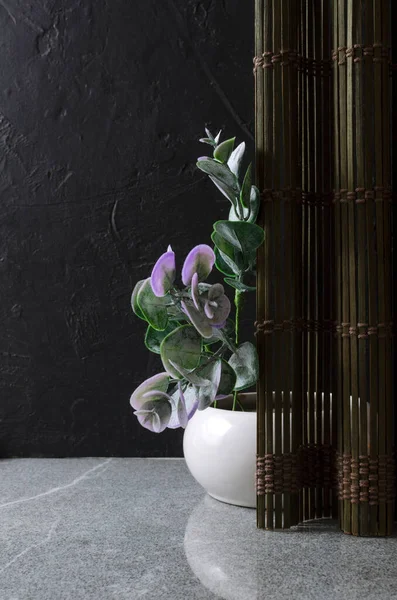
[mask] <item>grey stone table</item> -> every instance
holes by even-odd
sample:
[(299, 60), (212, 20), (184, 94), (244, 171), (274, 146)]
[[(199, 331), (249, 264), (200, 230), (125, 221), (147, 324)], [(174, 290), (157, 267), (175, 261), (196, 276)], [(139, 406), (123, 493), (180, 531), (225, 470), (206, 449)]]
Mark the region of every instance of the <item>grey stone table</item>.
[(255, 511), (222, 504), (206, 496), (189, 474), (182, 460), (126, 459), (94, 459), (0, 460), (0, 600), (139, 600), (201, 600), (223, 598), (229, 600), (330, 599), (397, 600), (397, 539), (355, 539), (341, 534), (334, 523), (311, 523), (286, 533), (258, 531), (255, 526)]

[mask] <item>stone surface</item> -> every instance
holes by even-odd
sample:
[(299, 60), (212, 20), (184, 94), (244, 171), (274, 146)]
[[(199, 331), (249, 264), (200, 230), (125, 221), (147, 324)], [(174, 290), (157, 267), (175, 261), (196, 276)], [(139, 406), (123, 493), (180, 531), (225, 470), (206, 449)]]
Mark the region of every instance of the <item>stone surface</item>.
[(288, 532), (264, 532), (255, 528), (255, 511), (226, 505), (207, 497), (189, 474), (183, 460), (125, 459), (93, 459), (57, 459), (4, 460), (0, 462), (0, 600), (207, 600), (223, 598), (229, 600), (297, 599), (302, 600), (392, 600), (397, 598), (397, 539), (357, 539), (341, 534), (334, 523), (310, 523)]
[(181, 432), (167, 432), (155, 438), (139, 426), (129, 405), (129, 396), (140, 382), (160, 369), (158, 357), (150, 354), (144, 345), (145, 324), (131, 314), (130, 299), (133, 283), (148, 276), (156, 259), (171, 243), (177, 254), (179, 267), (192, 245), (209, 242), (213, 221), (228, 216), (228, 202), (195, 166), (196, 158), (207, 150), (198, 140), (204, 133), (204, 124), (247, 141), (253, 157), (253, 77), (252, 73), (254, 0), (106, 0), (0, 0), (1, 59), (0, 66), (0, 294), (0, 457), (125, 456), (182, 456)]

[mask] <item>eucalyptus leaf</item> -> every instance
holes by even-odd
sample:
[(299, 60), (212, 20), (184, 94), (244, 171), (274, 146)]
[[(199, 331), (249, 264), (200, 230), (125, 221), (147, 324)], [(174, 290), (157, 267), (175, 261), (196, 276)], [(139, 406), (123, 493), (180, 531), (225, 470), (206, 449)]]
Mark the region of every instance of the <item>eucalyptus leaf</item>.
[(229, 363), (224, 360), (221, 360), (221, 376), (219, 385), (217, 395), (225, 396), (230, 394), (234, 390), (236, 383), (237, 377), (235, 372)]
[(137, 301), (137, 297), (140, 290), (142, 286), (145, 282), (147, 280), (142, 280), (138, 281), (133, 290), (131, 298), (131, 306), (134, 313), (137, 316), (141, 319), (146, 321), (146, 319)]
[(209, 138), (201, 138), (198, 140), (202, 143), (204, 143), (212, 146), (214, 145), (214, 141)]
[[(193, 385), (188, 385), (183, 391), (183, 400), (185, 405), (188, 421), (192, 418), (196, 411), (198, 406), (198, 402), (196, 390)], [(173, 429), (181, 427), (178, 408), (182, 399), (181, 396), (180, 383), (175, 389), (171, 395), (172, 415), (167, 427)]]
[(132, 395), (130, 399), (130, 403), (132, 407), (136, 409), (140, 409), (147, 400), (147, 394), (154, 391), (161, 393), (166, 393), (168, 388), (169, 382), (169, 376), (167, 372), (162, 372), (151, 377), (140, 384), (135, 390)]
[[(231, 246), (241, 253), (244, 256), (251, 255), (263, 243), (264, 237), (264, 232), (262, 228), (252, 223), (232, 221), (217, 221), (214, 225), (214, 229), (217, 235), (223, 238), (227, 244), (227, 246)], [(222, 248), (219, 244), (215, 242), (217, 246), (231, 258), (233, 259), (233, 256)], [(238, 262), (235, 261), (238, 266), (240, 266)]]
[(202, 340), (195, 328), (190, 325), (182, 325), (165, 337), (160, 346), (160, 354), (164, 367), (169, 374), (176, 379), (181, 379), (181, 374), (171, 365), (170, 360), (189, 371), (195, 369), (199, 364), (202, 347)]
[[(214, 344), (218, 343), (222, 340), (221, 339), (218, 333), (220, 330), (216, 328), (212, 329), (213, 334), (211, 338), (207, 339), (205, 339), (205, 346), (210, 346)], [(231, 319), (227, 319), (225, 326), (221, 329), (223, 333), (229, 336), (233, 336), (234, 334), (235, 327), (234, 323)]]
[(167, 308), (167, 312), (170, 320), (177, 321), (186, 321), (188, 320), (186, 314), (182, 312), (178, 306), (174, 304), (172, 305), (168, 305)]
[(213, 136), (208, 128), (205, 128), (205, 132), (207, 136), (210, 140), (214, 142), (215, 141), (214, 136)]
[(150, 325), (148, 327), (145, 336), (145, 344), (148, 349), (153, 353), (160, 354), (160, 346), (163, 339), (178, 327), (181, 325), (178, 321), (169, 321), (167, 326), (164, 330), (160, 331), (156, 330)]
[(241, 274), (241, 270), (227, 255), (222, 252), (219, 248), (215, 247), (215, 252), (216, 260), (215, 265), (218, 270), (222, 273), (230, 278), (239, 276)]
[(213, 154), (214, 158), (222, 163), (227, 163), (230, 156), (233, 150), (236, 137), (224, 141), (220, 144), (216, 146)]
[(234, 149), (229, 158), (227, 164), (230, 170), (236, 177), (238, 179), (240, 174), (241, 166), (245, 151), (246, 146), (244, 141)]
[(244, 257), (241, 251), (231, 244), (222, 236), (216, 232), (212, 232), (211, 238), (219, 252), (219, 256), (221, 257), (223, 261), (236, 275), (240, 275), (247, 267), (247, 262)]
[(259, 190), (256, 186), (252, 185), (251, 187), (250, 202), (250, 213), (249, 217), (248, 222), (253, 223), (255, 223), (257, 219), (260, 207), (260, 194)]
[(240, 201), (242, 205), (245, 209), (250, 210), (250, 198), (251, 192), (252, 170), (252, 164), (250, 164), (247, 169), (241, 190), (240, 197)]
[(257, 287), (247, 285), (242, 282), (238, 281), (238, 280), (226, 277), (224, 280), (228, 285), (239, 291), (244, 292), (255, 291)]
[(222, 362), (220, 359), (212, 361), (206, 365), (196, 370), (200, 377), (208, 381), (208, 384), (199, 387), (195, 386), (198, 400), (198, 410), (200, 411), (205, 409), (213, 403), (216, 397), (220, 383), (222, 368)]
[(237, 207), (238, 201), (238, 192), (236, 192), (231, 188), (222, 182), (218, 179), (212, 176), (209, 176), (210, 179), (222, 194), (231, 202), (232, 206), (233, 207)]
[(219, 162), (209, 157), (200, 159), (197, 163), (198, 168), (210, 176), (210, 177), (224, 195), (235, 205), (240, 191), (238, 181), (234, 174), (229, 169), (226, 165)]
[(191, 371), (186, 370), (181, 366), (174, 362), (175, 361), (170, 360), (171, 366), (188, 382), (198, 387), (202, 387), (203, 386), (208, 385), (209, 381), (198, 374), (200, 367), (199, 365), (195, 370)]
[(197, 331), (203, 338), (208, 339), (212, 337), (212, 327), (208, 319), (204, 313), (199, 310), (197, 310), (193, 304), (182, 302), (181, 304), (189, 319), (189, 320)]
[(258, 357), (255, 346), (249, 342), (245, 342), (239, 346), (234, 354), (230, 358), (228, 362), (235, 372), (237, 377), (237, 378), (234, 390), (239, 391), (248, 388), (254, 385), (258, 379), (259, 369)]
[(155, 433), (162, 433), (168, 425), (170, 421), (172, 412), (171, 404), (168, 400), (164, 399), (160, 401), (147, 401), (141, 408), (133, 412), (137, 417), (140, 424), (147, 429)]
[(255, 186), (251, 186), (250, 205), (250, 209), (248, 209), (241, 207), (243, 219), (237, 214), (234, 206), (231, 206), (229, 214), (229, 221), (238, 221), (243, 220), (249, 223), (255, 223), (259, 212), (260, 204), (260, 195), (259, 190)]
[(138, 292), (137, 297), (137, 302), (147, 322), (155, 329), (160, 331), (165, 329), (168, 323), (167, 303), (169, 299), (167, 296), (161, 297), (157, 297), (154, 293), (151, 286), (150, 279), (145, 280)]

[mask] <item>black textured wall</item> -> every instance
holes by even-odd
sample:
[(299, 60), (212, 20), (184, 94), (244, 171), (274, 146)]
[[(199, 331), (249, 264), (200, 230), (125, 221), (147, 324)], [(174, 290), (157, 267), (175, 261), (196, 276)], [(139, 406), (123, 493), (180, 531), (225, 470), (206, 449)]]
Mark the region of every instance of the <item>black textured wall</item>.
[(181, 454), (181, 433), (168, 431), (158, 437), (139, 427), (128, 404), (130, 393), (140, 381), (158, 370), (158, 362), (143, 348), (144, 325), (130, 314), (129, 300), (133, 282), (147, 276), (154, 261), (170, 242), (181, 260), (193, 244), (208, 242), (213, 220), (227, 214), (227, 206), (218, 200), (219, 196), (193, 165), (205, 148), (196, 142), (205, 122), (249, 141), (253, 127), (253, 79), (251, 69), (253, 49), (253, 0), (23, 0), (0, 0), (0, 456), (172, 456)]

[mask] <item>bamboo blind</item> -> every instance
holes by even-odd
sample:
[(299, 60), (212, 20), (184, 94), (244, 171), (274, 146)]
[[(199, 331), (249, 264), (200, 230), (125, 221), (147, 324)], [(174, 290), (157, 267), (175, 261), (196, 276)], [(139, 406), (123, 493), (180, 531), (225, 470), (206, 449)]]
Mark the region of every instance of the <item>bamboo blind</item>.
[(356, 535), (386, 535), (392, 532), (395, 491), (394, 420), (392, 385), (392, 302), (391, 85), (391, 1), (387, 0), (256, 0), (256, 55), (254, 61), (256, 108), (256, 172), (263, 199), (260, 219), (265, 231), (265, 242), (258, 255), (257, 316), (257, 344), (261, 370), (258, 386), (257, 516), (259, 528), (287, 528), (309, 518), (338, 517), (342, 531)]

